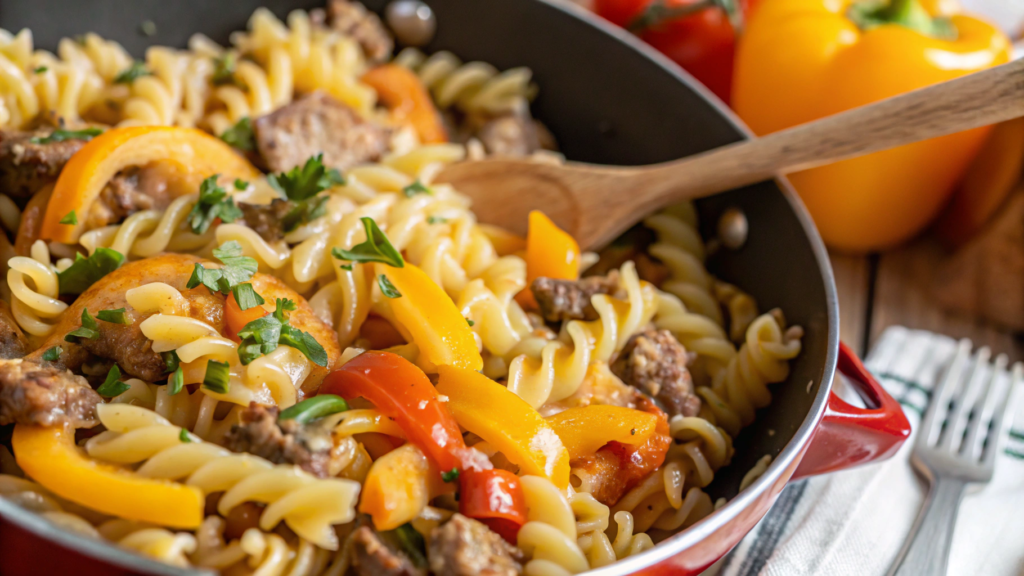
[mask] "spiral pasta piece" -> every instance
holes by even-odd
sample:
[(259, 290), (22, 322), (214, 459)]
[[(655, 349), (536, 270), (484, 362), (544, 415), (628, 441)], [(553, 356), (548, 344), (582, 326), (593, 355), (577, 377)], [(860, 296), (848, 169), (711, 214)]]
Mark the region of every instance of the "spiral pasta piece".
[(519, 67), (500, 72), (491, 65), (483, 62), (464, 63), (451, 53), (443, 51), (427, 56), (415, 48), (406, 48), (396, 56), (395, 63), (414, 70), (431, 92), (440, 108), (456, 106), (464, 112), (496, 115), (509, 112), (532, 97), (535, 91), (530, 82), (532, 74), (528, 68)]
[(50, 262), (50, 254), (47, 245), (38, 239), (31, 247), (31, 257), (18, 256), (11, 258), (8, 262), (7, 282), (12, 294), (12, 313), (19, 326), (28, 334), (41, 337), (49, 335), (60, 316), (69, 306), (59, 299), (59, 282), (56, 269)]
[(655, 232), (657, 241), (649, 246), (648, 251), (668, 268), (671, 276), (660, 286), (663, 290), (678, 297), (689, 310), (707, 317), (720, 326), (723, 322), (722, 312), (712, 292), (713, 279), (704, 267), (705, 249), (697, 228), (697, 215), (691, 203), (685, 203), (645, 218), (643, 224)]

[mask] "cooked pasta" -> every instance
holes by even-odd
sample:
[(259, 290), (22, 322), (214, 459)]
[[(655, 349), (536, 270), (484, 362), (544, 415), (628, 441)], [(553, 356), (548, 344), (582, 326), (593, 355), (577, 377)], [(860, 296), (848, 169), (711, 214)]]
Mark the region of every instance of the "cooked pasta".
[[(260, 8), (224, 47), (197, 33), (184, 49), (151, 46), (137, 63), (116, 42), (91, 34), (61, 41), (55, 55), (34, 47), (30, 31), (0, 32), (0, 129), (59, 158), (25, 178), (34, 190), (0, 190), (0, 224), (12, 329), (0, 331), (0, 350), (25, 350), (24, 358), (0, 359), (0, 426), (14, 425), (11, 434), (0, 434), (0, 495), (72, 531), (175, 566), (215, 570), (225, 574), (371, 576), (381, 564), (407, 574), (475, 573), (484, 560), (501, 576), (565, 576), (603, 567), (648, 550), (667, 533), (685, 529), (721, 506), (704, 491), (733, 459), (733, 439), (772, 398), (767, 386), (785, 380), (801, 348), (801, 328), (787, 327), (780, 312), (759, 315), (754, 298), (710, 273), (692, 204), (679, 205), (644, 220), (657, 239), (637, 262), (579, 252), (554, 225), (540, 231), (532, 216), (527, 239), (477, 221), (468, 198), (438, 176), (447, 164), (503, 152), (486, 134), (511, 122), (537, 142), (542, 128), (528, 116), (532, 73), (406, 48), (381, 69), (379, 48), (393, 45), (379, 19), (346, 0), (332, 0), (324, 10), (292, 11), (284, 21)], [(743, 478), (742, 490), (772, 465), (766, 456)], [(524, 138), (511, 148), (530, 155), (538, 146)], [(73, 153), (78, 169), (62, 169)]]

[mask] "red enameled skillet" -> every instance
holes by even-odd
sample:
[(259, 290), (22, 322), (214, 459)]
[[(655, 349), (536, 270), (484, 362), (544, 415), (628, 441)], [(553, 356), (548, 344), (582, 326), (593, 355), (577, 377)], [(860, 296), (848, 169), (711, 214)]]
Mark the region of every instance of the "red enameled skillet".
[[(718, 216), (728, 207), (739, 207), (749, 219), (749, 239), (739, 251), (719, 250), (708, 262), (714, 273), (754, 294), (762, 310), (781, 306), (790, 322), (805, 327), (804, 347), (788, 381), (772, 387), (773, 401), (737, 439), (733, 464), (719, 471), (708, 491), (713, 498), (731, 498), (722, 509), (650, 550), (590, 574), (601, 575), (636, 573), (683, 576), (698, 573), (728, 552), (767, 512), (788, 482), (889, 457), (909, 434), (909, 426), (898, 404), (869, 376), (853, 353), (839, 343), (838, 308), (829, 260), (816, 229), (788, 183), (781, 178), (699, 201), (698, 208), (707, 237)], [(615, 164), (644, 164), (674, 159), (748, 137), (746, 129), (719, 101), (678, 67), (626, 34), (568, 4), (547, 0), (426, 0), (438, 16), (438, 34), (427, 50), (449, 49), (465, 60), (483, 60), (502, 68), (529, 65), (540, 88), (533, 112), (553, 130), (565, 155), (574, 160)], [(192, 32), (202, 32), (225, 44), (231, 31), (241, 28), (255, 8), (264, 4), (283, 18), (290, 9), (317, 7), (323, 0), (235, 0), (226, 3), (195, 0), (4, 0), (0, 5), (0, 27), (8, 30), (31, 29), (40, 48), (55, 49), (58, 39), (91, 30), (120, 42), (138, 58), (151, 43), (183, 47)], [(165, 566), (111, 546), (64, 533), (40, 518), (0, 499), (0, 574), (11, 576), (50, 574), (183, 574), (192, 572)], [(870, 408), (856, 408), (831, 392), (836, 367), (856, 386)], [(743, 474), (766, 453), (774, 458), (766, 473), (740, 494), (736, 493)], [(157, 34), (149, 38), (139, 34), (139, 24), (147, 20), (156, 23)], [(387, 0), (368, 0), (368, 7), (381, 11)]]

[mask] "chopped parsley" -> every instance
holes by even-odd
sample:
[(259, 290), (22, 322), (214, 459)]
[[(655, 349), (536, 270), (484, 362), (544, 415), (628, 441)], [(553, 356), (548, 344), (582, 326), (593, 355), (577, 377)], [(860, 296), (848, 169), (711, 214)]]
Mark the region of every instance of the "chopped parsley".
[(52, 362), (58, 360), (60, 355), (62, 352), (62, 348), (59, 346), (53, 346), (45, 351), (42, 356), (43, 360)]
[(417, 194), (422, 193), (430, 195), (432, 194), (432, 190), (423, 184), (417, 179), (411, 184), (402, 189), (403, 194), (407, 197), (410, 198)]
[(443, 224), (448, 222), (447, 218), (439, 217), (431, 215), (432, 216), (428, 216), (427, 221), (428, 224)]
[(241, 191), (245, 191), (248, 187), (249, 183), (238, 178), (236, 178), (233, 184), (235, 189)]
[(183, 369), (179, 366), (177, 366), (167, 381), (167, 393), (170, 395), (174, 395), (180, 392), (183, 388)]
[(239, 150), (247, 152), (255, 150), (255, 139), (251, 121), (249, 117), (244, 117), (231, 127), (225, 130), (220, 136), (221, 140), (233, 147)]
[(113, 81), (114, 84), (130, 84), (140, 77), (153, 75), (152, 71), (149, 71), (144, 62), (138, 61), (134, 61), (131, 66), (118, 74)]
[(46, 66), (40, 66), (34, 69), (34, 73), (39, 74), (44, 73), (48, 71), (48, 67)]
[(267, 176), (269, 184), (294, 203), (294, 207), (282, 218), (284, 232), (289, 232), (300, 226), (326, 214), (327, 197), (318, 194), (333, 186), (346, 183), (339, 170), (326, 168), (323, 163), (323, 155), (320, 154), (309, 158), (303, 166), (297, 166), (288, 171)]
[(196, 263), (192, 275), (185, 286), (190, 289), (202, 285), (206, 286), (212, 292), (220, 292), (226, 295), (236, 286), (245, 282), (249, 281), (258, 268), (257, 262), (254, 258), (243, 256), (241, 245), (236, 241), (230, 241), (213, 250), (213, 255), (224, 264), (219, 268), (206, 268), (202, 263)]
[(265, 301), (254, 289), (251, 283), (243, 283), (232, 287), (232, 294), (239, 308), (243, 311), (265, 303)]
[(459, 477), (459, 472), (458, 468), (453, 468), (449, 471), (442, 472), (441, 477), (444, 482), (449, 483), (457, 481)]
[(127, 383), (120, 381), (121, 373), (116, 363), (110, 369), (103, 383), (95, 390), (103, 397), (111, 398), (120, 395), (131, 388)]
[(229, 223), (243, 217), (242, 211), (236, 206), (232, 198), (228, 196), (227, 191), (216, 183), (219, 175), (215, 174), (203, 180), (200, 186), (198, 199), (186, 218), (194, 234), (202, 234), (206, 232), (214, 221), (219, 218), (222, 222)]
[(220, 362), (213, 360), (209, 360), (207, 366), (203, 382), (204, 387), (216, 393), (226, 394), (229, 390), (230, 372), (230, 368), (228, 362)]
[(475, 322), (471, 319), (466, 318), (466, 319), (468, 326), (473, 327), (475, 324)]
[(44, 137), (32, 137), (29, 141), (34, 144), (46, 144), (76, 139), (88, 141), (104, 132), (99, 128), (88, 128), (80, 130), (67, 130), (62, 128), (58, 128), (49, 135)]
[(362, 217), (361, 220), (364, 226), (367, 240), (355, 246), (350, 250), (346, 250), (336, 247), (332, 248), (332, 255), (339, 260), (346, 260), (359, 263), (378, 262), (394, 267), (400, 268), (404, 267), (404, 261), (400, 253), (395, 249), (386, 236), (379, 228), (375, 221), (369, 217)]
[(290, 299), (277, 298), (275, 311), (271, 314), (248, 323), (237, 335), (242, 340), (237, 351), (242, 364), (246, 365), (259, 357), (273, 352), (281, 344), (300, 350), (311, 362), (326, 368), (328, 358), (324, 349), (309, 333), (296, 329), (289, 324), (287, 313), (296, 309), (296, 304)]
[(240, 87), (244, 87), (234, 76), (237, 66), (235, 55), (229, 51), (220, 56), (213, 59), (214, 69), (211, 79), (211, 83), (218, 86), (228, 84), (234, 84)]
[(76, 259), (68, 268), (57, 273), (60, 293), (74, 295), (80, 294), (97, 281), (118, 268), (124, 263), (125, 258), (121, 253), (109, 248), (99, 247), (94, 253), (87, 257), (76, 254)]
[(89, 314), (88, 309), (83, 309), (81, 317), (82, 326), (66, 334), (64, 341), (76, 343), (82, 338), (87, 339), (94, 339), (99, 336), (98, 325), (95, 319)]
[(402, 297), (402, 295), (384, 274), (379, 274), (377, 280), (380, 288), (383, 295), (389, 298), (393, 299)]
[(127, 325), (131, 323), (126, 314), (126, 309), (122, 307), (114, 310), (104, 310), (97, 313), (96, 318), (99, 320), (112, 323)]
[(179, 440), (183, 443), (189, 443), (193, 442), (187, 430), (182, 427), (179, 434)]
[(344, 264), (340, 265), (340, 268), (344, 270), (351, 271), (353, 270), (353, 266), (350, 262), (349, 264)]
[(72, 210), (62, 218), (59, 221), (60, 224), (69, 225), (77, 225), (78, 221), (77, 216), (75, 210)]

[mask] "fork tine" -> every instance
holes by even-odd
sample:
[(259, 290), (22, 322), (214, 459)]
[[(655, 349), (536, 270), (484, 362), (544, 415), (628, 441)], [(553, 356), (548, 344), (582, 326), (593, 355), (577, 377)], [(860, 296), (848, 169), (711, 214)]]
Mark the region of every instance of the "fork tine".
[(992, 423), (993, 437), (989, 443), (989, 447), (984, 456), (983, 462), (986, 467), (994, 466), (994, 461), (999, 450), (1001, 441), (1008, 432), (1008, 428), (1011, 423), (1006, 417), (1024, 378), (1024, 364), (1016, 362), (1012, 370), (1012, 375), (1001, 405), (995, 413)]
[(964, 443), (962, 452), (965, 457), (972, 461), (976, 461), (981, 459), (985, 439), (989, 431), (989, 425), (992, 421), (996, 409), (997, 397), (996, 391), (999, 386), (999, 376), (1005, 371), (1008, 361), (1006, 354), (999, 354), (988, 378), (986, 394), (979, 404), (979, 409), (975, 414), (975, 418), (971, 423)]
[(958, 344), (957, 351), (948, 369), (941, 382), (935, 387), (930, 405), (922, 422), (920, 432), (916, 442), (917, 446), (931, 447), (938, 441), (945, 415), (945, 411), (952, 395), (960, 379), (963, 370), (963, 366), (969, 355), (971, 347), (971, 340), (963, 339)]
[(939, 448), (956, 454), (963, 445), (964, 431), (967, 426), (969, 416), (974, 408), (984, 383), (984, 371), (988, 364), (991, 354), (990, 347), (981, 347), (975, 356), (968, 376), (965, 381), (963, 389), (954, 403), (952, 411), (946, 419), (946, 426), (939, 442)]

